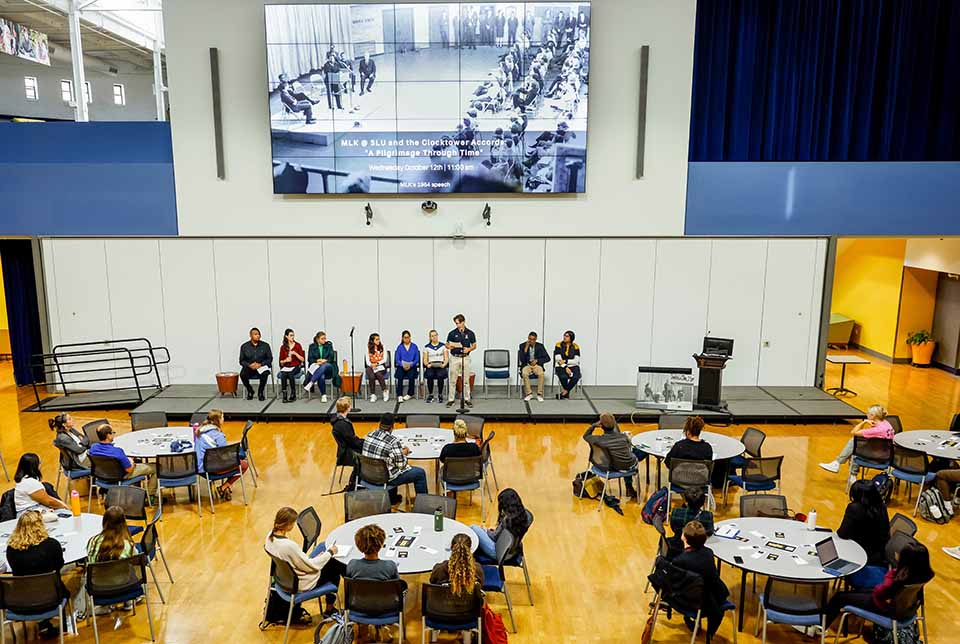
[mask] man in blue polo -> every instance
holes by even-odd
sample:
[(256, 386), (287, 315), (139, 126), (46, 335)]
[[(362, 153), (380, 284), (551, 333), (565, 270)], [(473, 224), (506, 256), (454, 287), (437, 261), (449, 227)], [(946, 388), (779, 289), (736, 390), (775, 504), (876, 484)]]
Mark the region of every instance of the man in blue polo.
[(477, 347), (476, 334), (465, 326), (465, 315), (457, 314), (453, 319), (456, 325), (454, 329), (449, 332), (446, 341), (446, 345), (451, 355), (449, 367), (450, 371), (450, 383), (447, 407), (452, 407), (455, 401), (456, 391), (456, 382), (458, 377), (462, 377), (463, 402), (467, 407), (471, 407), (469, 378), (470, 370), (470, 355)]

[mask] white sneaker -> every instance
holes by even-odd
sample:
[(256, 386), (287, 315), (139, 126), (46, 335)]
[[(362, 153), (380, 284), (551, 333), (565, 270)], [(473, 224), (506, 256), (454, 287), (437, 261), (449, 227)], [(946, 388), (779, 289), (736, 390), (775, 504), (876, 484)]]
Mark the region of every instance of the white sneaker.
[(386, 392), (386, 390), (383, 394), (383, 401), (386, 402), (389, 400), (389, 392)]
[(328, 398), (326, 394), (325, 394), (321, 396), (321, 402), (324, 403), (328, 402)]
[(527, 395), (522, 399), (526, 402), (529, 402), (531, 399), (532, 401), (533, 395), (531, 394)]
[(313, 384), (312, 382), (311, 382), (304, 386), (304, 390), (305, 392), (309, 392), (312, 390)]
[(840, 464), (836, 461), (833, 461), (825, 463), (820, 463), (819, 466), (823, 469), (829, 472), (834, 473), (838, 473), (840, 468)]
[(377, 397), (375, 394), (371, 394), (369, 401), (372, 403), (377, 401)]
[(954, 558), (960, 560), (960, 545), (955, 547), (943, 547), (942, 549), (945, 553)]
[(540, 402), (544, 402), (544, 399), (542, 395), (537, 395), (537, 401)]
[(411, 400), (412, 397), (410, 395), (406, 395), (403, 397), (405, 402)]

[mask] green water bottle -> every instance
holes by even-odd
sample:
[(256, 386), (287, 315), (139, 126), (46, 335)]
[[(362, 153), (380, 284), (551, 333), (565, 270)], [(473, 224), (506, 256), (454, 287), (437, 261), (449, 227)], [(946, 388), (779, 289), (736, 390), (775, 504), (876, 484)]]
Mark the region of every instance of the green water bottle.
[(443, 526), (444, 516), (442, 510), (438, 508), (434, 514), (434, 530), (437, 532), (443, 532)]

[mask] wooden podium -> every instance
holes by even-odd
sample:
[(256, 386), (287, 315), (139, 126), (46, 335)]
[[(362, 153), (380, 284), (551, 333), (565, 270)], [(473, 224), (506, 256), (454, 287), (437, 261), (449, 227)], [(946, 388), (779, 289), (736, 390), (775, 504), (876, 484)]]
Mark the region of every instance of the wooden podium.
[(699, 370), (699, 378), (696, 405), (702, 408), (711, 409), (718, 411), (726, 411), (727, 406), (725, 402), (721, 400), (722, 371), (730, 358), (725, 356), (698, 354), (693, 354)]

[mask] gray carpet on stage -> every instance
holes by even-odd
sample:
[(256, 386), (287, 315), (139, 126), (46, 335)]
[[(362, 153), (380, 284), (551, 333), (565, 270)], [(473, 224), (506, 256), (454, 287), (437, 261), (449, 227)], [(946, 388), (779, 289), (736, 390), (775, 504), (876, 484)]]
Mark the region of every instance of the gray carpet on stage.
[(791, 408), (796, 411), (799, 415), (813, 417), (833, 419), (854, 418), (864, 418), (863, 412), (840, 400), (833, 399), (831, 400), (791, 400), (784, 402)]
[[(169, 415), (175, 415), (188, 416), (199, 410), (210, 398), (166, 398), (154, 397), (136, 408), (135, 412), (163, 411)], [(207, 407), (202, 410), (207, 412), (209, 408), (217, 408), (219, 405), (213, 404)]]
[(260, 415), (269, 405), (273, 404), (274, 399), (268, 396), (265, 401), (259, 401), (256, 397), (252, 400), (247, 400), (244, 398), (216, 397), (208, 401), (201, 406), (195, 411), (209, 412), (209, 410), (214, 408), (221, 409), (226, 417), (235, 416), (241, 416)]
[(174, 384), (166, 387), (155, 396), (161, 398), (197, 398), (208, 399), (219, 394), (216, 385), (178, 384)]
[(802, 400), (809, 401), (813, 400), (832, 401), (838, 401), (835, 397), (822, 390), (812, 387), (782, 386), (765, 386), (760, 388), (775, 398), (782, 401), (789, 401)]

